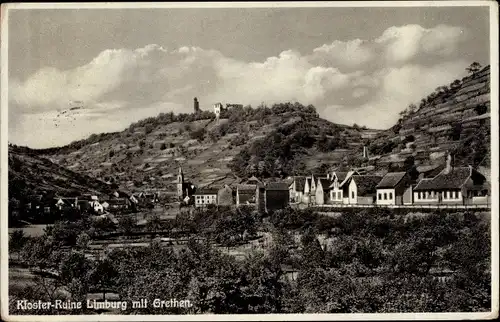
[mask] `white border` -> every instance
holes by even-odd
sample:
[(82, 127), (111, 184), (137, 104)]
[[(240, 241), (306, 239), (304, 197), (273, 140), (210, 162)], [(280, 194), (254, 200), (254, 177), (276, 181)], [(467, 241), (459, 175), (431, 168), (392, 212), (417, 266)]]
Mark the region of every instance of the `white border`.
[[(499, 60), (498, 43), (498, 4), (494, 1), (380, 1), (376, 2), (356, 1), (351, 2), (341, 1), (337, 2), (249, 2), (173, 3), (51, 3), (1, 4), (1, 75), (1, 107), (0, 122), (1, 126), (0, 173), (1, 182), (0, 189), (1, 214), (0, 219), (1, 232), (0, 236), (1, 282), (1, 314), (2, 320), (17, 321), (112, 321), (120, 320), (127, 321), (157, 321), (168, 320), (191, 321), (208, 321), (217, 320), (221, 321), (240, 320), (256, 321), (269, 320), (373, 320), (439, 320), (462, 319), (492, 319), (498, 317), (499, 304), (498, 239), (499, 220), (498, 215), (499, 197), (499, 125), (498, 88), (499, 84), (498, 67)], [(8, 113), (7, 108), (8, 74), (6, 69), (8, 65), (8, 11), (14, 9), (135, 9), (158, 8), (226, 8), (321, 7), (461, 7), (463, 6), (481, 6), (490, 8), (490, 54), (491, 76), (491, 163), (492, 211), (491, 216), (492, 262), (492, 311), (475, 313), (409, 313), (387, 314), (293, 314), (189, 315), (115, 315), (47, 316), (23, 315), (8, 315), (8, 274), (7, 255), (8, 236), (7, 219), (8, 197), (7, 193), (8, 185), (7, 175), (8, 171)]]

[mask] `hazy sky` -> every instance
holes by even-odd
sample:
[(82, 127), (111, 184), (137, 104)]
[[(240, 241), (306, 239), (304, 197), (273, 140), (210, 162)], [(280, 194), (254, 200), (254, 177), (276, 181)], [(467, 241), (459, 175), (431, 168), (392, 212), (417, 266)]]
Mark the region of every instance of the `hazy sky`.
[[(315, 105), (321, 116), (336, 123), (367, 125), (374, 128), (389, 128), (397, 120), (399, 112), (413, 102), (417, 103), (439, 85), (447, 84), (465, 75), (465, 67), (474, 61), (489, 65), (489, 7), (379, 8), (338, 8), (140, 9), (101, 9), (11, 10), (9, 18), (9, 142), (37, 148), (62, 145), (95, 133), (117, 131), (140, 119), (164, 112), (192, 112), (192, 97), (198, 97), (201, 109), (210, 109), (215, 102), (258, 105), (262, 102), (294, 101)], [(85, 108), (60, 114), (80, 101)]]

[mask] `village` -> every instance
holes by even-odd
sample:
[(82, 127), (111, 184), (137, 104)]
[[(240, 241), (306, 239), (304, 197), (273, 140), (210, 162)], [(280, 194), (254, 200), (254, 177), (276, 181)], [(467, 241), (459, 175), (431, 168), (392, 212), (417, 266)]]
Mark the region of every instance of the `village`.
[(313, 174), (306, 176), (295, 176), (284, 179), (268, 178), (260, 179), (253, 176), (234, 185), (215, 186), (211, 185), (200, 187), (185, 178), (182, 167), (179, 167), (175, 194), (174, 198), (162, 198), (161, 193), (148, 191), (128, 194), (117, 190), (110, 195), (101, 196), (88, 194), (75, 197), (35, 195), (29, 196), (23, 202), (11, 203), (10, 208), (13, 217), (22, 212), (40, 216), (73, 210), (101, 215), (108, 213), (118, 213), (122, 214), (151, 210), (167, 203), (173, 209), (190, 208), (205, 208), (210, 205), (235, 207), (248, 206), (261, 213), (267, 213), (288, 207), (415, 207), (490, 208), (490, 185), (485, 176), (471, 166), (465, 167), (453, 167), (452, 158), (449, 154), (445, 163), (435, 166), (419, 166), (405, 172), (389, 172), (382, 176), (372, 174), (364, 168), (358, 168), (346, 172), (332, 171), (323, 175)]

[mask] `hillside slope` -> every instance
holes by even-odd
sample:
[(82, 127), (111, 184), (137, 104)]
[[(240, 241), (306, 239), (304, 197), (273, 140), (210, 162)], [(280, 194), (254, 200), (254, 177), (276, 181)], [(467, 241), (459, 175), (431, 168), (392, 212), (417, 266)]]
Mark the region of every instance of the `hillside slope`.
[(411, 105), (406, 111), (402, 112), (399, 122), (391, 129), (383, 132), (371, 142), (369, 149), (372, 155), (371, 162), (379, 165), (391, 163), (400, 163), (410, 156), (414, 157), (417, 163), (424, 164), (440, 163), (448, 152), (453, 154), (456, 165), (489, 166), (490, 154), (490, 66), (486, 67), (460, 80), (456, 80), (448, 86), (440, 86), (432, 93), (421, 101), (419, 106)]
[[(361, 155), (363, 142), (365, 135), (373, 135), (374, 131), (334, 124), (320, 118), (312, 106), (305, 107), (299, 104), (275, 104), (272, 108), (260, 107), (255, 109), (248, 107), (231, 109), (222, 114), (220, 120), (216, 120), (214, 114), (207, 111), (197, 114), (185, 114), (175, 115), (169, 113), (137, 122), (122, 132), (93, 137), (91, 143), (76, 142), (65, 148), (40, 151), (54, 162), (73, 171), (86, 174), (104, 181), (116, 183), (128, 191), (153, 189), (173, 190), (179, 165), (182, 166), (186, 179), (200, 186), (212, 184), (231, 184), (247, 174), (240, 171), (234, 171), (233, 159), (242, 151), (251, 149), (255, 142), (264, 143), (280, 129), (284, 128), (305, 129), (313, 142), (297, 142), (293, 148), (301, 151), (298, 158), (294, 158), (293, 165), (300, 164), (303, 171), (308, 171), (316, 168), (323, 164), (340, 164), (350, 155)], [(287, 168), (290, 175), (293, 169), (291, 162)]]
[(79, 174), (64, 168), (53, 163), (49, 160), (35, 155), (29, 154), (13, 147), (9, 147), (9, 199), (13, 199), (22, 200), (25, 196), (33, 194), (46, 194), (62, 196), (77, 196), (81, 194), (88, 193), (107, 194), (111, 193), (113, 187), (103, 182), (87, 176)]

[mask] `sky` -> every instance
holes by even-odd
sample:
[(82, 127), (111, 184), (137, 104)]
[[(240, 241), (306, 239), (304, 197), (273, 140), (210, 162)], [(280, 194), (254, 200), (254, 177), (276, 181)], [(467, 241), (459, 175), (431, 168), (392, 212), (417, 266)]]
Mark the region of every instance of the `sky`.
[[(392, 126), (398, 119), (398, 113), (412, 103), (417, 103), (440, 85), (446, 85), (466, 75), (465, 67), (476, 61), (484, 65), (489, 65), (489, 7), (473, 7), (285, 8), (272, 8), (53, 9), (21, 9), (9, 11), (8, 67), (9, 91), (9, 142), (36, 148), (60, 146), (96, 133), (121, 131), (137, 120), (167, 112), (188, 113), (193, 111), (193, 98), (197, 96), (202, 110), (210, 110), (216, 102), (257, 106), (262, 103), (269, 106), (276, 102), (297, 101), (305, 105), (314, 104), (321, 117), (337, 123), (365, 125), (370, 128), (384, 129)], [(77, 110), (68, 110), (76, 106), (82, 107)]]

